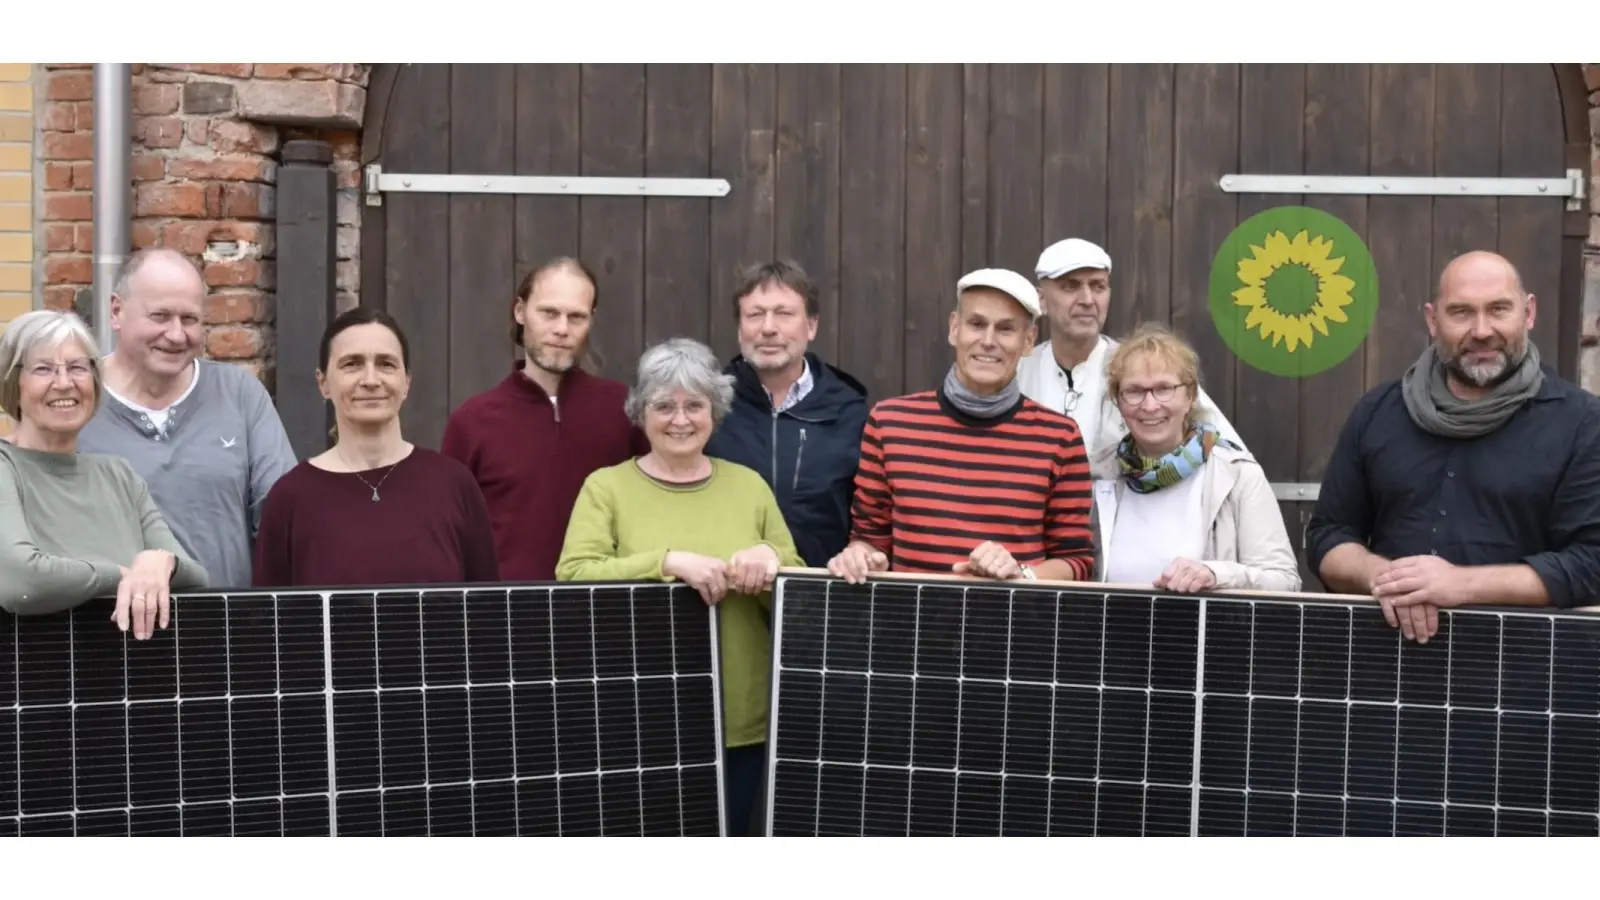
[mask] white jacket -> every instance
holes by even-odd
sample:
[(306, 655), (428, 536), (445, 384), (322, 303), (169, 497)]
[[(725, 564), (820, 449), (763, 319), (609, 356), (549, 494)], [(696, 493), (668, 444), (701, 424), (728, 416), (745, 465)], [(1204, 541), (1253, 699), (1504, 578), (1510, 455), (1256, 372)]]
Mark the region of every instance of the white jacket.
[[(1191, 477), (1202, 478), (1202, 509), (1209, 529), (1202, 562), (1214, 572), (1219, 590), (1243, 589), (1285, 593), (1299, 592), (1302, 584), (1297, 562), (1278, 502), (1261, 467), (1248, 452), (1218, 444), (1200, 471)], [(1105, 581), (1105, 564), (1119, 504), (1128, 489), (1124, 480), (1118, 477), (1114, 446), (1104, 447), (1090, 462), (1095, 477), (1092, 521), (1097, 551), (1097, 579)]]

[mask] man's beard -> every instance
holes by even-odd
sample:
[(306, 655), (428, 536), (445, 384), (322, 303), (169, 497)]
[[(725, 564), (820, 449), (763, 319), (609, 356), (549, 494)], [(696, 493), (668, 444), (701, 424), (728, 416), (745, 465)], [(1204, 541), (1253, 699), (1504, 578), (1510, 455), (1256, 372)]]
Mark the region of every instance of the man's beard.
[(550, 373), (560, 375), (566, 373), (576, 366), (579, 355), (574, 352), (564, 360), (541, 349), (531, 350), (524, 348), (528, 360), (535, 366)]
[[(1445, 364), (1447, 371), (1461, 381), (1480, 389), (1491, 389), (1503, 383), (1516, 373), (1527, 356), (1527, 345), (1525, 340), (1514, 347), (1507, 342), (1495, 340), (1487, 343), (1464, 342), (1457, 351), (1446, 359)], [(1476, 350), (1497, 350), (1501, 358), (1493, 363), (1471, 365), (1465, 362), (1466, 354)]]

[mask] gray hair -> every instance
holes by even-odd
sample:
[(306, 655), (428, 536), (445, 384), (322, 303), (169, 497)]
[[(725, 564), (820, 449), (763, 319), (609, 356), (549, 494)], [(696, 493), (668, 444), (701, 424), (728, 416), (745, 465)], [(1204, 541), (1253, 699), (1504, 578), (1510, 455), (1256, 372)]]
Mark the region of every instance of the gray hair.
[(102, 393), (103, 380), (100, 365), (100, 352), (91, 330), (76, 313), (52, 309), (41, 309), (26, 313), (10, 322), (0, 339), (0, 407), (15, 421), (21, 421), (20, 386), (23, 365), (29, 353), (39, 348), (54, 349), (74, 339), (80, 343), (90, 360), (93, 373), (94, 392), (91, 402), (91, 415), (97, 407)]
[(734, 376), (722, 373), (714, 354), (708, 346), (689, 338), (673, 338), (651, 347), (644, 352), (639, 361), (636, 382), (629, 392), (625, 405), (625, 413), (634, 424), (643, 426), (645, 407), (662, 394), (680, 388), (691, 394), (705, 397), (711, 404), (714, 424), (720, 424), (731, 411), (734, 392)]
[(132, 286), (134, 278), (146, 264), (156, 259), (167, 259), (187, 267), (203, 280), (203, 274), (199, 266), (191, 259), (172, 247), (154, 246), (140, 249), (134, 252), (122, 263), (117, 272), (113, 284), (112, 293), (126, 303), (132, 298)]

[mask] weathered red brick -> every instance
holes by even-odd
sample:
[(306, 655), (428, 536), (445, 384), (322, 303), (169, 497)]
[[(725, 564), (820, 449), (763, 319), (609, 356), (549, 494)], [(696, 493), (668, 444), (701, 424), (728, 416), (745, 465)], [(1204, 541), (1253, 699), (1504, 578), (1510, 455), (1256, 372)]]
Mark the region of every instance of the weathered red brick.
[(70, 310), (74, 308), (76, 297), (81, 288), (73, 286), (54, 285), (56, 286), (45, 286), (42, 291), (45, 306), (50, 309), (63, 310)]
[(81, 64), (77, 63), (46, 63), (42, 66), (47, 70), (51, 70), (92, 69), (93, 64), (85, 63)]
[(252, 154), (218, 154), (211, 157), (185, 157), (172, 159), (167, 166), (167, 173), (174, 178), (227, 181), (250, 181), (270, 183), (275, 181), (276, 163), (266, 157)]
[(45, 196), (44, 219), (57, 221), (72, 220), (88, 221), (92, 219), (92, 195), (87, 192), (66, 192), (46, 191)]
[(201, 185), (189, 183), (145, 183), (135, 186), (135, 214), (139, 216), (177, 217), (192, 218), (204, 216), (206, 211), (206, 201), (205, 190)]
[(44, 167), (45, 177), (45, 186), (47, 190), (69, 190), (72, 185), (72, 165), (68, 162), (47, 162)]
[(93, 135), (89, 132), (45, 132), (42, 137), (41, 158), (48, 160), (87, 160), (93, 158)]
[(92, 133), (94, 124), (94, 104), (92, 100), (75, 102), (71, 104), (74, 110), (76, 129)]
[(209, 140), (212, 150), (223, 153), (243, 152), (252, 153), (270, 153), (277, 149), (278, 143), (276, 129), (243, 121), (231, 120), (219, 120), (211, 123), (209, 136)]
[(71, 164), (72, 182), (72, 188), (82, 190), (92, 190), (94, 186), (93, 174), (94, 166), (92, 162), (75, 162)]
[(361, 127), (365, 107), (366, 89), (339, 82), (294, 80), (288, 81), (257, 80), (240, 84), (236, 92), (238, 109), (241, 116), (257, 121), (349, 129)]
[(46, 131), (73, 131), (76, 126), (75, 106), (72, 102), (52, 101), (44, 104), (40, 121), (40, 127)]
[(152, 153), (136, 153), (131, 157), (130, 166), (131, 179), (136, 182), (159, 180), (165, 176), (166, 161), (162, 156)]
[(198, 147), (209, 147), (209, 142), (210, 127), (211, 119), (203, 117), (190, 117), (185, 121), (183, 134), (185, 142), (190, 145)]
[(205, 220), (201, 221), (183, 221), (166, 223), (162, 228), (162, 244), (189, 255), (198, 256), (204, 253), (209, 243), (216, 241), (231, 241), (259, 243), (265, 229), (260, 222), (245, 222)]
[(220, 204), (216, 215), (220, 218), (261, 219), (272, 217), (275, 211), (275, 195), (273, 186), (256, 183), (235, 183), (220, 184)]
[(131, 240), (134, 247), (141, 249), (158, 245), (161, 239), (162, 229), (159, 223), (148, 220), (135, 220), (131, 226)]
[(50, 100), (87, 100), (93, 98), (93, 75), (90, 71), (74, 70), (70, 71), (53, 71), (48, 75), (46, 85), (46, 98)]
[(74, 244), (74, 226), (71, 222), (58, 223), (52, 222), (44, 225), (45, 250), (49, 253), (72, 251)]
[(178, 111), (180, 98), (180, 88), (171, 84), (147, 83), (134, 86), (132, 90), (132, 109), (135, 114), (146, 115), (168, 115)]
[(359, 162), (352, 160), (338, 160), (333, 163), (331, 168), (335, 175), (336, 187), (343, 189), (351, 189), (360, 187), (362, 180), (361, 168)]
[(205, 324), (233, 324), (259, 322), (265, 320), (267, 294), (261, 290), (253, 288), (237, 288), (214, 291), (204, 299), (203, 317)]
[(1588, 90), (1592, 92), (1595, 91), (1600, 91), (1600, 63), (1586, 63), (1582, 65)]
[(213, 287), (238, 287), (259, 285), (261, 278), (261, 261), (253, 258), (240, 258), (242, 259), (212, 261), (205, 264), (204, 277), (207, 284)]
[(325, 133), (323, 138), (328, 141), (332, 149), (335, 160), (352, 161), (359, 160), (361, 151), (360, 134), (354, 131), (338, 131)]
[(50, 254), (44, 258), (44, 282), (51, 285), (91, 283), (93, 278), (92, 258), (85, 255)]
[(152, 63), (147, 65), (151, 67), (152, 76), (161, 71), (189, 72), (226, 77), (246, 78), (251, 75), (253, 64), (247, 63), (212, 64), (194, 64)]
[(75, 228), (74, 251), (85, 253), (92, 253), (94, 249), (93, 238), (94, 233), (93, 222), (78, 224)]
[(175, 117), (150, 117), (135, 120), (134, 137), (135, 142), (151, 149), (169, 149), (178, 147), (182, 141), (184, 125), (183, 120)]
[(206, 350), (209, 357), (216, 359), (245, 359), (259, 357), (263, 346), (263, 336), (258, 328), (242, 325), (219, 325), (210, 329), (206, 339)]

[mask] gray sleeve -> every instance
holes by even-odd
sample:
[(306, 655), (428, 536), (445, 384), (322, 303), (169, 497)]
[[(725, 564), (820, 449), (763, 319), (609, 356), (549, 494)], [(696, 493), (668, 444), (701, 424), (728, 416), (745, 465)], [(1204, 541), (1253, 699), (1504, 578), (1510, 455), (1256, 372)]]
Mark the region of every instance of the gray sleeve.
[(247, 422), (247, 443), (250, 456), (250, 477), (248, 507), (250, 533), (253, 540), (259, 529), (262, 510), (267, 495), (277, 480), (293, 468), (298, 461), (283, 425), (270, 396), (259, 380), (241, 370), (241, 407)]
[(0, 459), (0, 608), (17, 615), (47, 614), (68, 610), (96, 597), (114, 593), (121, 579), (121, 567), (115, 562), (86, 560), (46, 553), (35, 544), (23, 513), (16, 469), (8, 460)]
[[(172, 553), (177, 561), (170, 582), (171, 589), (179, 591), (205, 589), (209, 584), (209, 576), (205, 568), (188, 555), (167, 524), (149, 492), (147, 483), (124, 464), (123, 471), (130, 497), (139, 512), (145, 550), (162, 550)], [(118, 583), (113, 581), (113, 590)]]

